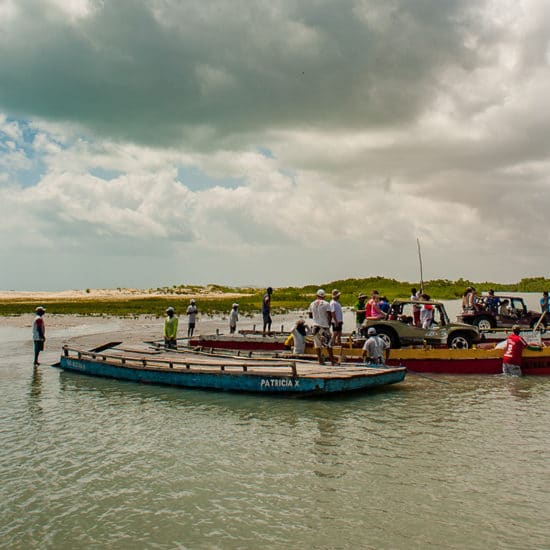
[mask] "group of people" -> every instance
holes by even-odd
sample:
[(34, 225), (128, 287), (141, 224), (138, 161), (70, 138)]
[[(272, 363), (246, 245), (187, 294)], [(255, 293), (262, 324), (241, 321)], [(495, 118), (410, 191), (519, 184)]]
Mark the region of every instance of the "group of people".
[[(165, 347), (169, 349), (177, 349), (177, 343), (178, 319), (175, 313), (175, 309), (169, 306), (166, 310), (166, 317), (164, 323), (164, 337)], [(198, 311), (195, 299), (191, 299), (186, 311), (188, 318), (188, 325), (187, 338), (191, 338), (194, 333)], [(239, 319), (238, 303), (233, 303), (229, 316), (229, 330), (231, 334), (236, 333), (237, 323)]]
[(502, 300), (497, 296), (495, 296), (494, 289), (489, 289), (486, 296), (480, 297), (474, 287), (470, 286), (465, 289), (465, 290), (462, 296), (462, 309), (464, 313), (473, 312), (481, 310), (485, 310), (495, 315), (501, 315), (510, 316), (514, 313), (507, 298)]
[[(343, 327), (343, 310), (340, 302), (341, 292), (336, 289), (332, 290), (330, 303), (326, 299), (326, 292), (318, 288), (315, 299), (309, 304), (308, 313), (313, 325), (310, 330), (304, 319), (298, 319), (291, 332), (294, 354), (301, 354), (305, 352), (306, 336), (311, 333), (319, 364), (324, 364), (323, 349), (327, 350), (328, 358), (332, 364), (337, 364), (333, 351), (333, 346), (340, 346)], [(381, 296), (377, 290), (372, 290), (369, 301), (364, 293), (360, 293), (355, 307), (356, 325), (357, 331), (361, 332), (366, 320), (387, 318), (390, 312), (390, 305), (385, 296)], [(507, 339), (503, 360), (503, 373), (508, 374), (521, 374), (521, 359), (522, 351), (528, 344), (520, 335), (520, 325), (514, 325)], [(431, 297), (412, 288), (410, 300), (413, 304), (413, 324), (420, 327), (429, 328), (434, 319), (433, 305), (429, 303)], [(363, 352), (363, 359), (378, 364), (383, 362), (385, 352), (389, 347), (386, 341), (378, 336), (374, 327), (368, 327)], [(33, 323), (34, 367), (39, 365), (39, 354), (44, 348), (46, 330), (43, 317), (46, 309), (39, 305), (35, 310), (36, 316)], [(164, 338), (166, 349), (177, 349), (178, 320), (173, 307), (167, 307), (164, 325)], [(263, 335), (270, 334), (272, 325), (271, 306), (272, 287), (268, 287), (262, 298)], [(500, 313), (508, 300), (500, 300), (491, 288), (484, 300), (484, 307)], [(186, 311), (188, 318), (187, 338), (191, 338), (194, 332), (198, 310), (195, 299), (191, 299)], [(465, 311), (479, 307), (475, 288), (469, 286), (463, 294), (462, 306)], [(229, 318), (229, 332), (235, 334), (239, 316), (238, 303), (233, 303)], [(541, 313), (550, 314), (550, 303), (549, 294), (546, 290), (540, 300)]]
[(356, 320), (357, 330), (360, 331), (363, 324), (366, 319), (379, 319), (386, 318), (390, 311), (390, 304), (388, 300), (385, 296), (381, 296), (377, 290), (373, 290), (368, 301), (367, 300), (367, 295), (361, 292), (358, 296), (358, 301), (355, 306)]
[[(312, 329), (313, 341), (319, 364), (324, 364), (323, 349), (327, 350), (328, 358), (334, 366), (337, 362), (333, 353), (333, 347), (341, 345), (341, 340), (343, 325), (343, 311), (340, 302), (341, 291), (333, 289), (330, 303), (325, 298), (327, 293), (322, 289), (318, 289), (315, 300), (309, 305), (308, 311), (309, 317), (312, 321)], [(359, 301), (356, 310), (356, 322), (362, 324), (366, 318), (381, 318), (387, 315), (380, 307), (381, 299), (377, 291), (373, 291), (370, 301), (365, 305), (366, 296), (362, 294), (358, 296)], [(377, 335), (374, 327), (369, 327), (367, 335), (368, 337), (363, 348), (363, 358), (376, 363), (382, 363), (385, 349), (389, 347), (384, 340)], [(295, 332), (300, 325), (300, 332), (304, 330), (304, 321), (300, 319), (296, 322)], [(302, 343), (302, 337), (298, 334), (299, 346), (294, 348), (295, 353), (298, 353)]]
[[(165, 347), (169, 349), (177, 349), (178, 318), (175, 314), (175, 309), (171, 306), (166, 309), (166, 317), (164, 323), (164, 337)], [(198, 310), (195, 299), (191, 299), (186, 311), (188, 319), (188, 324), (187, 337), (192, 338), (195, 329)]]

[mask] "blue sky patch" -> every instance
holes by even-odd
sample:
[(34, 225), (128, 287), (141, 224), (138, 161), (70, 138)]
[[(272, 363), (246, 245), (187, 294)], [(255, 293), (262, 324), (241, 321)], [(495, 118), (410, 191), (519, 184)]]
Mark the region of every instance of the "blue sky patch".
[(27, 161), (27, 166), (23, 168), (19, 168), (16, 166), (10, 167), (9, 161), (1, 167), (9, 175), (9, 181), (27, 187), (35, 186), (42, 178), (46, 171), (46, 166), (43, 160), (43, 154), (37, 153), (33, 147), (33, 142), (37, 132), (29, 125), (27, 121), (13, 118), (7, 118), (6, 123), (16, 125), (22, 134), (19, 139), (12, 137), (7, 133), (0, 130), (0, 155), (8, 155), (11, 153), (17, 153), (24, 156)]
[(94, 167), (89, 170), (89, 173), (93, 176), (106, 181), (110, 181), (119, 177), (125, 173), (122, 171), (106, 169), (99, 167)]
[(262, 147), (258, 147), (257, 150), (261, 155), (267, 158), (271, 159), (275, 159), (275, 157), (273, 153), (270, 149)]
[(178, 169), (178, 180), (190, 190), (194, 192), (202, 191), (217, 187), (221, 187), (229, 189), (235, 189), (246, 185), (246, 182), (244, 178), (235, 178), (231, 177), (221, 178), (214, 178), (207, 175), (195, 166), (180, 166)]

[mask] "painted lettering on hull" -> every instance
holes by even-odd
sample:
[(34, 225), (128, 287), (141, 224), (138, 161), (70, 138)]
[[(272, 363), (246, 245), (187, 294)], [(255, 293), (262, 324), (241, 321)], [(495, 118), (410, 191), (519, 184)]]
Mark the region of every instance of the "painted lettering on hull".
[(260, 383), (261, 389), (279, 389), (292, 387), (296, 387), (299, 385), (300, 381), (296, 379), (295, 380), (291, 379), (283, 378), (262, 378)]

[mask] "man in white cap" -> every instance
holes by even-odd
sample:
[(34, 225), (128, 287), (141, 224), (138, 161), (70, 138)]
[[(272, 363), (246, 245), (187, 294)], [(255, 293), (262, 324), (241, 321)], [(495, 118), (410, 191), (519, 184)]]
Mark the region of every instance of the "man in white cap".
[(45, 326), (43, 318), (42, 318), (45, 312), (45, 307), (39, 306), (35, 309), (36, 317), (34, 321), (32, 330), (33, 334), (34, 352), (34, 367), (39, 365), (38, 359), (40, 351), (43, 351), (46, 338), (45, 337)]
[(339, 301), (341, 294), (339, 290), (335, 289), (332, 292), (332, 299), (330, 303), (331, 317), (332, 315), (331, 322), (333, 334), (332, 335), (332, 345), (337, 346), (341, 345), (341, 339), (343, 324), (343, 312), (342, 307)]
[(173, 307), (167, 307), (166, 312), (167, 316), (164, 323), (164, 337), (165, 347), (169, 349), (177, 349), (177, 339), (178, 319), (175, 315), (175, 311)]
[(331, 364), (335, 365), (332, 348), (330, 328), (332, 317), (329, 303), (325, 299), (325, 291), (322, 289), (318, 289), (315, 300), (309, 305), (309, 316), (313, 321), (313, 325), (312, 332), (314, 340), (314, 345), (318, 358), (319, 364), (324, 364), (322, 353), (322, 348), (326, 346)]
[(230, 334), (234, 334), (236, 331), (237, 324), (238, 320), (238, 303), (233, 303), (231, 313), (230, 311), (229, 320), (229, 324)]
[(389, 349), (387, 342), (377, 335), (376, 329), (373, 327), (369, 327), (367, 333), (368, 337), (362, 349), (363, 350), (362, 355), (364, 362), (368, 357), (369, 363), (380, 364), (384, 364), (384, 356), (385, 350)]
[(190, 304), (187, 309), (188, 323), (188, 332), (187, 337), (190, 338), (192, 337), (195, 328), (196, 316), (198, 312), (198, 309), (196, 305), (196, 301), (194, 299), (190, 299)]

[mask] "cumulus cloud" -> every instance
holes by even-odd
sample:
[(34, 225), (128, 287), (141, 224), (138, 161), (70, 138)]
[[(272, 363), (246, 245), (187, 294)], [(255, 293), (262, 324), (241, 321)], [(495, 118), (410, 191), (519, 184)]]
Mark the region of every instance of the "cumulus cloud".
[[(48, 249), (50, 266), (68, 253), (81, 258), (80, 265), (93, 265), (94, 258), (123, 258), (139, 272), (141, 286), (157, 279), (160, 264), (165, 282), (185, 279), (197, 282), (261, 283), (269, 275), (284, 283), (378, 274), (412, 279), (416, 277), (416, 236), (423, 238), (428, 276), (508, 279), (538, 274), (545, 269), (543, 251), (548, 240), (547, 218), (550, 135), (550, 5), (543, 0), (458, 0), (450, 2), (345, 0), (308, 3), (284, 0), (278, 2), (142, 0), (106, 2), (99, 0), (6, 0), (0, 4), (0, 155), (0, 250), (12, 260), (0, 286), (10, 286), (34, 255)], [(115, 275), (120, 264), (111, 262), (105, 269)], [(87, 277), (82, 268), (75, 280)]]

